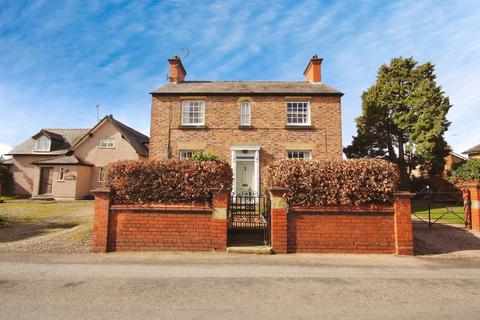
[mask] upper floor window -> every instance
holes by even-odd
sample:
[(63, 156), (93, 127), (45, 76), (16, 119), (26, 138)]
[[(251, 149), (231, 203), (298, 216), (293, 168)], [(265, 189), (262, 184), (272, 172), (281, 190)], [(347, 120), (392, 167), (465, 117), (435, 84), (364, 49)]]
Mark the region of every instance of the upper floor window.
[(35, 151), (44, 152), (49, 152), (51, 148), (51, 140), (45, 137), (40, 137), (42, 138), (37, 139), (35, 145)]
[(240, 111), (241, 119), (240, 124), (243, 126), (250, 126), (251, 122), (251, 106), (249, 102), (242, 102), (240, 106), (241, 110)]
[(182, 125), (205, 125), (205, 101), (197, 100), (183, 100), (182, 103), (182, 117), (181, 121)]
[(100, 148), (105, 149), (111, 149), (115, 148), (115, 140), (113, 139), (100, 139)]
[(287, 102), (287, 125), (310, 125), (310, 109), (309, 102)]
[(287, 151), (288, 160), (289, 159), (297, 159), (310, 160), (311, 158), (311, 151), (295, 151), (291, 150), (293, 151)]

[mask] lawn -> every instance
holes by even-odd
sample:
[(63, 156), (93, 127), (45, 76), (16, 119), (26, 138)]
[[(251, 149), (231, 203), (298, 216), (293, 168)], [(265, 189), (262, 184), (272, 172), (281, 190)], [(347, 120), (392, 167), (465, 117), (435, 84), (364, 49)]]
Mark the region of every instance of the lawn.
[(67, 236), (74, 241), (82, 242), (85, 237), (90, 237), (93, 214), (93, 201), (38, 202), (29, 200), (8, 200), (4, 203), (0, 203), (0, 239), (0, 243), (16, 241), (50, 233), (54, 233), (64, 230), (71, 229), (78, 226), (72, 234)]
[[(456, 202), (430, 202), (430, 211), (431, 221), (433, 222), (439, 218), (438, 222), (460, 224), (464, 225), (464, 209), (463, 204)], [(414, 214), (422, 219), (427, 222), (429, 217), (428, 210), (428, 202), (420, 200), (412, 200), (412, 210)]]

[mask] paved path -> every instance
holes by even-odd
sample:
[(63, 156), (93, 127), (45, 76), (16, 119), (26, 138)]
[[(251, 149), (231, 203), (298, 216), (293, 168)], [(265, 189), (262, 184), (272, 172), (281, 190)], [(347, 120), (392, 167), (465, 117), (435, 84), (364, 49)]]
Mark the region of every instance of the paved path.
[(273, 319), (416, 319), (478, 319), (480, 312), (480, 259), (404, 258), (392, 256), (364, 255), (297, 255), (263, 256), (214, 254), (142, 254), (74, 255), (22, 255), (6, 254), (0, 255), (0, 319)]

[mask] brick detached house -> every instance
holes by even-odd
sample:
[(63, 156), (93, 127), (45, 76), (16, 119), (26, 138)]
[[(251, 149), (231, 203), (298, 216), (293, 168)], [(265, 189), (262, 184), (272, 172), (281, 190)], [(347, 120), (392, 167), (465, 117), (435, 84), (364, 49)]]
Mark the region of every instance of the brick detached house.
[(463, 154), (464, 154), (468, 156), (468, 159), (480, 159), (480, 144), (479, 144), (463, 152)]
[(90, 190), (99, 188), (103, 186), (104, 169), (107, 164), (120, 160), (134, 160), (148, 157), (148, 148), (149, 138), (141, 133), (114, 119), (111, 115), (104, 117), (93, 129), (43, 129), (10, 151), (9, 155), (13, 156), (9, 164), (9, 170), (13, 173), (14, 181), (14, 194), (43, 198), (68, 199), (81, 199), (90, 194)]
[(151, 131), (150, 157), (157, 159), (177, 158), (182, 159), (191, 157), (193, 153), (199, 151), (212, 152), (229, 161), (233, 169), (235, 181), (233, 188), (234, 193), (251, 192), (257, 193), (261, 190), (262, 172), (267, 165), (273, 161), (287, 158), (310, 159), (342, 159), (341, 126), (341, 93), (323, 83), (321, 69), (322, 59), (314, 55), (308, 63), (304, 72), (305, 81), (274, 82), (260, 81), (185, 81), (186, 71), (180, 58), (176, 56), (168, 60), (170, 66), (169, 83), (152, 92)]

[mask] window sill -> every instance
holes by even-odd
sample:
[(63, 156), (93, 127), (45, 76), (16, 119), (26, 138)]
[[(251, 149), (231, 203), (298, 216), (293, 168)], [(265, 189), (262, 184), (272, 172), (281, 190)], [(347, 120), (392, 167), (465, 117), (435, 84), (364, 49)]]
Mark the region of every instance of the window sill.
[(285, 125), (285, 129), (302, 130), (314, 130), (315, 128), (314, 126), (310, 125)]
[(249, 125), (239, 125), (238, 129), (239, 128), (241, 130), (253, 130), (254, 128), (253, 126)]
[(208, 129), (208, 127), (204, 125), (182, 125), (177, 128), (184, 130), (197, 130)]

